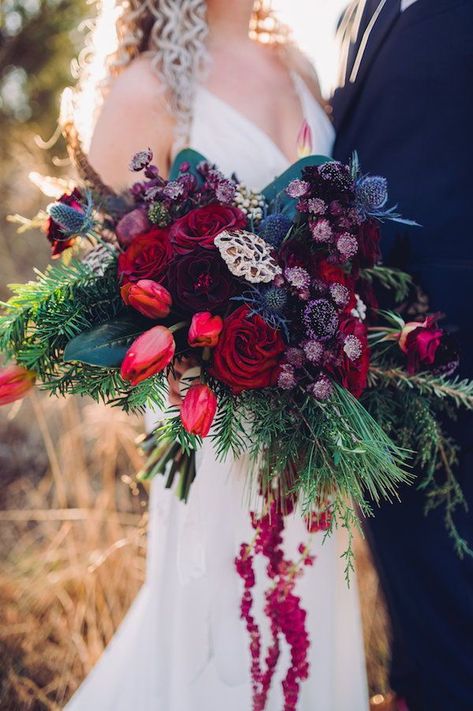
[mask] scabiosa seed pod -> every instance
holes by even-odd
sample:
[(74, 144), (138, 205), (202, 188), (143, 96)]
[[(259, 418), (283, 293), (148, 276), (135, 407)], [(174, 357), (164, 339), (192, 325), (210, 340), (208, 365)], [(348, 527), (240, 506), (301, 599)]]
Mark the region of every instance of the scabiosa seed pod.
[(281, 368), (278, 378), (278, 387), (285, 390), (289, 390), (294, 388), (297, 384), (297, 380), (295, 376), (294, 368), (288, 364), (284, 364)]
[(151, 162), (153, 158), (153, 153), (150, 147), (148, 149), (140, 151), (134, 154), (131, 160), (129, 165), (129, 169), (133, 172), (139, 172), (148, 167)]
[(304, 356), (304, 352), (302, 349), (295, 347), (291, 347), (286, 351), (285, 358), (287, 363), (296, 368), (299, 368), (303, 366), (305, 358)]
[(361, 210), (367, 214), (378, 212), (386, 205), (388, 199), (387, 182), (385, 178), (377, 176), (367, 176), (358, 181), (356, 188), (356, 200)]
[(327, 207), (326, 203), (322, 199), (318, 198), (310, 198), (307, 203), (308, 210), (311, 214), (316, 215), (322, 215), (326, 213)]
[(344, 233), (339, 236), (336, 243), (337, 249), (344, 260), (348, 261), (356, 255), (358, 251), (358, 243), (356, 238), (352, 235), (348, 233)]
[(265, 241), (275, 248), (279, 248), (287, 235), (292, 225), (292, 221), (285, 215), (277, 213), (270, 215), (263, 220), (260, 225), (259, 234)]
[(342, 193), (349, 193), (353, 191), (354, 187), (354, 182), (349, 167), (339, 162), (332, 161), (324, 164), (319, 167), (319, 174), (323, 180), (329, 182), (333, 187), (335, 191)]
[(300, 290), (304, 290), (308, 288), (310, 284), (311, 279), (309, 274), (304, 268), (295, 266), (297, 267), (290, 267), (285, 269), (284, 275), (289, 284), (296, 289)]
[(156, 225), (161, 228), (168, 226), (172, 220), (167, 207), (163, 203), (159, 202), (155, 202), (151, 204), (148, 210), (148, 218), (150, 222)]
[(332, 229), (330, 223), (327, 219), (320, 219), (316, 221), (310, 221), (310, 227), (312, 235), (314, 239), (317, 243), (325, 243), (330, 242), (333, 236)]
[(338, 283), (332, 283), (329, 288), (331, 296), (335, 303), (340, 307), (345, 307), (348, 303), (350, 299), (350, 293), (347, 287), (342, 284)]
[(362, 344), (360, 340), (357, 336), (353, 335), (348, 335), (345, 339), (343, 349), (344, 352), (351, 361), (355, 361), (359, 359), (362, 353)]
[(337, 313), (334, 306), (326, 299), (317, 299), (309, 301), (304, 310), (303, 315), (303, 321), (308, 335), (310, 339), (329, 339), (336, 333), (338, 325), (338, 320)]
[(162, 191), (163, 195), (171, 200), (176, 200), (183, 195), (184, 191), (184, 186), (180, 182), (176, 181), (170, 181), (163, 187)]
[(313, 364), (317, 365), (321, 363), (323, 359), (324, 353), (324, 348), (323, 344), (319, 341), (313, 339), (305, 342), (303, 346), (304, 353), (308, 361), (309, 361)]
[(310, 189), (310, 185), (306, 180), (295, 179), (289, 183), (286, 189), (286, 193), (292, 198), (298, 198), (302, 197), (307, 194)]
[(309, 386), (309, 392), (318, 400), (326, 400), (330, 398), (333, 392), (333, 386), (330, 380), (326, 375), (322, 374), (316, 381)]

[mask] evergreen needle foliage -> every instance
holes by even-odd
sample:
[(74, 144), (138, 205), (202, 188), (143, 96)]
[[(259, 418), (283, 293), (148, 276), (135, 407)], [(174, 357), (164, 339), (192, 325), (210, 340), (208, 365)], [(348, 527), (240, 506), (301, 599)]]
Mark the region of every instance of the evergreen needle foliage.
[(379, 265), (371, 268), (365, 268), (361, 270), (360, 277), (370, 284), (377, 283), (384, 288), (389, 290), (396, 302), (399, 303), (406, 299), (413, 284), (412, 277), (408, 274), (398, 269)]

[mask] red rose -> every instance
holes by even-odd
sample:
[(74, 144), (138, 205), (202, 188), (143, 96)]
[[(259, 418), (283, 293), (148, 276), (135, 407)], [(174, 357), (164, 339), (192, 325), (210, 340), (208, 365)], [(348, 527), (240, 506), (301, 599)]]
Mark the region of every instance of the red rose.
[(437, 352), (442, 343), (445, 334), (443, 330), (436, 327), (436, 322), (437, 316), (428, 316), (423, 323), (413, 322), (407, 323), (402, 330), (399, 341), (399, 345), (401, 349), (407, 356), (407, 370), (411, 375), (421, 370), (423, 366), (434, 366), (436, 362)]
[(230, 387), (236, 395), (244, 390), (265, 388), (273, 384), (277, 376), (280, 359), (285, 349), (285, 345), (280, 333), (271, 327), (259, 315), (251, 315), (248, 306), (241, 306), (226, 319), (219, 341), (214, 351), (214, 357), (211, 371), (212, 375)]
[(339, 329), (342, 339), (340, 359), (330, 369), (338, 378), (343, 387), (350, 391), (355, 397), (359, 398), (367, 385), (367, 379), (369, 367), (369, 351), (366, 326), (359, 319), (352, 317), (347, 317), (340, 322)]
[[(45, 229), (47, 238), (52, 246), (51, 254), (53, 258), (58, 258), (63, 252), (74, 244), (75, 237), (67, 237), (64, 233), (64, 228), (57, 223), (50, 217), (47, 222)], [(74, 189), (72, 193), (63, 195), (56, 201), (66, 205), (82, 213), (84, 212), (81, 202), (82, 196), (78, 189)]]
[(244, 213), (237, 208), (213, 204), (205, 207), (194, 209), (186, 215), (178, 220), (172, 225), (170, 233), (172, 242), (177, 253), (186, 254), (200, 246), (206, 249), (215, 249), (214, 238), (224, 230), (234, 230), (243, 229), (247, 223), (247, 219)]
[(168, 231), (159, 229), (153, 229), (134, 238), (129, 248), (118, 257), (118, 273), (123, 283), (137, 282), (143, 279), (150, 279), (160, 282), (164, 276), (172, 256), (172, 249)]
[(345, 308), (347, 311), (351, 311), (356, 305), (356, 296), (354, 290), (354, 281), (351, 276), (344, 271), (341, 267), (330, 263), (325, 260), (320, 260), (317, 271), (319, 278), (329, 285), (336, 284), (340, 284), (348, 289), (349, 293), (349, 300)]
[(357, 236), (358, 242), (358, 250), (356, 258), (357, 264), (361, 267), (372, 267), (379, 262), (381, 258), (380, 243), (380, 228), (378, 223), (373, 220), (366, 220), (361, 225)]

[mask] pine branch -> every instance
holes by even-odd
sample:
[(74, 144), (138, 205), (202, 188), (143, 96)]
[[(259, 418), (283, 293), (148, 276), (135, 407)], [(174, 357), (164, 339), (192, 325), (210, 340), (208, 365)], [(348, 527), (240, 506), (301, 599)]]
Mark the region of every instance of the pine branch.
[(360, 277), (370, 284), (377, 282), (383, 287), (393, 293), (396, 303), (404, 301), (408, 296), (413, 283), (412, 277), (408, 274), (399, 269), (379, 265), (371, 268), (365, 268), (361, 270)]
[(403, 369), (398, 367), (384, 368), (371, 365), (369, 379), (369, 387), (376, 387), (382, 382), (395, 384), (398, 389), (415, 389), (422, 395), (451, 400), (458, 407), (463, 407), (473, 411), (473, 381), (463, 380), (457, 377), (451, 379), (426, 373), (410, 375)]

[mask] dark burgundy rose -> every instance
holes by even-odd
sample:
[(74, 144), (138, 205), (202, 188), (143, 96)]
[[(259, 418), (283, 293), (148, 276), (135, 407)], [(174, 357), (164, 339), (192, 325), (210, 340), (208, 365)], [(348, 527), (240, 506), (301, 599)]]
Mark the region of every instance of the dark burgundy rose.
[[(58, 258), (63, 252), (74, 244), (75, 237), (65, 237), (63, 228), (50, 217), (46, 224), (46, 235), (48, 240), (52, 246), (51, 252), (52, 258)], [(83, 213), (84, 211), (81, 202), (83, 198), (79, 190), (75, 189), (71, 193), (62, 195), (57, 201), (75, 209)]]
[(431, 315), (426, 318), (423, 323), (413, 322), (406, 323), (400, 334), (399, 345), (401, 349), (407, 356), (407, 370), (411, 375), (424, 369), (434, 369), (437, 357), (437, 353), (441, 345), (445, 335), (444, 331), (437, 327), (437, 323), (438, 315)]
[(218, 343), (213, 353), (214, 358), (211, 371), (212, 375), (229, 386), (234, 393), (239, 393), (245, 390), (265, 388), (274, 384), (278, 374), (280, 361), (286, 347), (279, 331), (275, 330), (258, 315), (251, 315), (248, 306), (241, 306), (224, 321), (224, 326)]
[(229, 271), (219, 252), (201, 248), (197, 248), (190, 254), (177, 256), (169, 265), (168, 276), (168, 286), (173, 298), (174, 308), (184, 313), (194, 313), (204, 311), (215, 313), (222, 312), (228, 304), (229, 299), (236, 293), (236, 282)]
[(205, 207), (197, 208), (178, 220), (172, 225), (170, 235), (176, 254), (186, 254), (199, 247), (211, 250), (215, 250), (214, 238), (224, 230), (234, 230), (243, 229), (247, 223), (246, 215), (237, 208), (213, 204)]
[[(341, 335), (341, 351), (339, 359), (333, 364), (329, 368), (341, 385), (352, 393), (355, 397), (359, 398), (366, 387), (369, 367), (369, 351), (366, 326), (358, 319), (351, 316), (341, 320), (339, 327), (339, 332)], [(354, 357), (356, 351), (356, 347), (348, 348), (347, 337), (355, 337), (359, 343), (360, 349), (358, 357)]]
[(381, 234), (379, 224), (373, 220), (366, 220), (360, 225), (358, 235), (358, 252), (356, 258), (357, 263), (361, 267), (372, 267), (379, 262), (381, 258), (380, 241)]
[(135, 237), (126, 251), (120, 254), (118, 261), (118, 273), (123, 284), (130, 282), (137, 282), (143, 279), (151, 279), (158, 282), (162, 281), (166, 274), (168, 265), (172, 257), (172, 249), (168, 231), (156, 228)]

